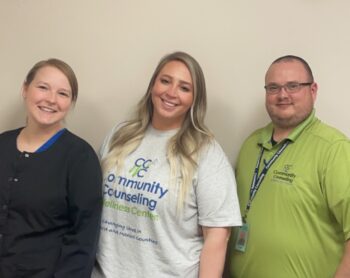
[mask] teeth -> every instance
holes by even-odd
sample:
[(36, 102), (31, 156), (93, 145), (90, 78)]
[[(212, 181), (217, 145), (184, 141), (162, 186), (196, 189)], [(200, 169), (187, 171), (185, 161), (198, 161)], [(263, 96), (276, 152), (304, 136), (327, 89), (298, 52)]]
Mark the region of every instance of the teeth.
[(39, 107), (40, 109), (46, 112), (54, 112), (56, 111), (50, 108), (44, 107)]
[(164, 103), (169, 106), (174, 107), (177, 105), (172, 103), (171, 103), (165, 100), (163, 100)]

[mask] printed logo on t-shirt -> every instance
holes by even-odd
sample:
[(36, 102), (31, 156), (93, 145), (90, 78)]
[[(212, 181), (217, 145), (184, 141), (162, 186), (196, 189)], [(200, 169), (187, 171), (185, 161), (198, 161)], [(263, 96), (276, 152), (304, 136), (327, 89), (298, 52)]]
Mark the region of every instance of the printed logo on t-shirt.
[(132, 178), (136, 176), (142, 178), (148, 170), (151, 165), (152, 165), (152, 161), (151, 159), (139, 158), (135, 161), (134, 166), (128, 172), (132, 174)]
[(112, 172), (108, 173), (104, 180), (104, 206), (132, 213), (138, 216), (145, 216), (153, 220), (157, 220), (159, 215), (153, 213), (157, 206), (159, 200), (163, 199), (168, 192), (168, 189), (159, 182), (146, 179), (145, 177), (152, 164), (152, 160), (141, 157), (135, 160), (134, 165), (128, 172), (131, 175), (122, 176)]
[(277, 169), (273, 170), (272, 180), (276, 182), (285, 183), (283, 184), (293, 185), (293, 183), (296, 177), (296, 175), (293, 171), (293, 165), (291, 164), (286, 164), (282, 166), (281, 169)]
[[(148, 233), (147, 229), (143, 229), (142, 225), (133, 225), (128, 222), (124, 222), (125, 217), (119, 217), (119, 215), (127, 214), (127, 218), (132, 217), (136, 217), (140, 219), (146, 219), (158, 224), (161, 220), (156, 208), (159, 202), (166, 199), (165, 197), (168, 193), (167, 187), (157, 180), (153, 180), (159, 175), (151, 175), (152, 171), (158, 171), (159, 169), (155, 167), (158, 163), (158, 159), (151, 159), (143, 157), (138, 157), (131, 165), (123, 171), (121, 175), (112, 170), (104, 177), (103, 188), (104, 201), (103, 202), (104, 207), (110, 209), (102, 216), (101, 229), (102, 233), (106, 232), (125, 239), (135, 240), (147, 244), (158, 245), (158, 239)], [(148, 223), (142, 220), (136, 223)]]

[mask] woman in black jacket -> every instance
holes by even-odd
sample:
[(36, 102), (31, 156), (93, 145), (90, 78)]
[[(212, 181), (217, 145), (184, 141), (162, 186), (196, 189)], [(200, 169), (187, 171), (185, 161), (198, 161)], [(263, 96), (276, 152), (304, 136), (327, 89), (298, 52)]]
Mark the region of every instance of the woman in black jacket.
[(29, 277), (41, 278), (64, 277), (85, 278), (90, 276), (94, 258), (99, 229), (101, 206), (101, 173), (99, 163), (94, 151), (90, 145), (64, 128), (63, 122), (67, 114), (77, 99), (78, 87), (76, 76), (70, 66), (58, 59), (50, 59), (36, 63), (29, 72), (23, 85), (22, 93), (27, 112), (27, 121), (24, 127), (2, 133), (0, 137), (0, 278)]

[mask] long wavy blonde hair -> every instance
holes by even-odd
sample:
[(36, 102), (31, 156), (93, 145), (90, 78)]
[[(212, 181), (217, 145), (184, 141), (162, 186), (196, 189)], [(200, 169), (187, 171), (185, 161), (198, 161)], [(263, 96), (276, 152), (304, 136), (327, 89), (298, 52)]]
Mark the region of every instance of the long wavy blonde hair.
[(159, 73), (168, 62), (175, 61), (179, 61), (186, 65), (191, 75), (193, 84), (193, 102), (191, 107), (187, 113), (181, 127), (174, 136), (169, 139), (167, 146), (167, 157), (170, 167), (170, 180), (180, 184), (178, 203), (178, 208), (183, 207), (187, 194), (192, 183), (193, 176), (197, 168), (197, 162), (201, 148), (211, 142), (213, 136), (204, 123), (207, 102), (206, 97), (206, 93), (205, 78), (200, 66), (196, 60), (188, 54), (183, 52), (176, 52), (164, 56), (160, 61), (153, 74), (146, 92), (137, 105), (135, 116), (114, 133), (109, 143), (107, 156), (102, 160), (102, 166), (105, 171), (115, 167), (119, 173), (123, 165), (125, 158), (139, 146), (152, 119), (153, 111), (153, 106), (151, 96), (152, 90)]

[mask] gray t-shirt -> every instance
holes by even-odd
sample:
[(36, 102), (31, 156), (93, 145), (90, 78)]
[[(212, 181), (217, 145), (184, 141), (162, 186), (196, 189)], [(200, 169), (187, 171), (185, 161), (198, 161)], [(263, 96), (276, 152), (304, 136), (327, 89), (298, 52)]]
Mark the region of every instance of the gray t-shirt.
[[(236, 191), (236, 184), (232, 168), (219, 144), (215, 140), (201, 152), (197, 170), (182, 211), (177, 211), (177, 185), (170, 180), (170, 169), (166, 154), (166, 148), (169, 138), (175, 134), (177, 130), (165, 131), (156, 130), (150, 126), (139, 147), (127, 157), (123, 168), (118, 177), (112, 169), (104, 175), (104, 203), (101, 227), (101, 232), (97, 257), (97, 264), (91, 277), (146, 278), (180, 277), (193, 278), (198, 277), (200, 255), (203, 245), (203, 238), (201, 226), (217, 227), (241, 226), (241, 218)], [(107, 153), (109, 141), (113, 132), (107, 138), (101, 150), (102, 159)]]

